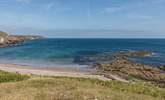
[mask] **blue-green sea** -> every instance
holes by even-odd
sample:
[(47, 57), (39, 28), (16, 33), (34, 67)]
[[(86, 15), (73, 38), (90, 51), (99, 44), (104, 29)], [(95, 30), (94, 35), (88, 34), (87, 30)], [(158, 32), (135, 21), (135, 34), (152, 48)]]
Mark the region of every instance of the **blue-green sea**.
[(165, 65), (165, 39), (42, 39), (40, 40), (28, 41), (20, 44), (9, 47), (4, 48), (0, 48), (0, 63), (20, 64), (25, 65), (31, 65), (37, 67), (41, 67), (39, 66), (46, 67), (52, 67), (61, 65), (61, 66), (65, 65), (70, 66), (85, 65), (87, 64), (83, 64), (75, 63), (74, 61), (76, 56), (83, 52), (84, 55), (107, 52), (112, 53), (120, 51), (130, 51), (134, 50), (135, 51), (140, 50), (153, 52), (153, 55), (149, 57), (139, 58), (134, 58), (135, 61), (138, 62), (146, 64)]

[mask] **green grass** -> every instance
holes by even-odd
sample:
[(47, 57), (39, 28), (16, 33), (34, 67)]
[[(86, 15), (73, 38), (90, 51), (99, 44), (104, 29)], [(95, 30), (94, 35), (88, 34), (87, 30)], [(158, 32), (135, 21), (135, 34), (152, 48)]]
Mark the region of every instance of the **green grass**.
[(0, 31), (0, 36), (4, 37), (8, 36), (8, 33)]
[(0, 83), (5, 82), (13, 82), (25, 80), (29, 78), (30, 78), (30, 77), (26, 75), (22, 75), (14, 73), (5, 72), (0, 70)]
[[(135, 84), (125, 83), (117, 81), (102, 81), (95, 79), (76, 78), (62, 77), (45, 77), (33, 76), (29, 78), (29, 76), (10, 73), (0, 71), (0, 76), (6, 77), (8, 78), (0, 78), (0, 80), (4, 80), (0, 82), (0, 100), (165, 100), (165, 89), (163, 88), (156, 87), (152, 85), (145, 83), (137, 83)], [(15, 82), (18, 81), (20, 82)], [(4, 82), (6, 83), (1, 83)]]
[[(81, 82), (89, 82), (93, 84), (100, 85), (108, 88), (112, 88), (111, 89), (125, 92), (129, 92), (133, 93), (142, 94), (149, 95), (155, 97), (163, 97), (165, 100), (165, 90), (164, 88), (160, 88), (155, 86), (154, 85), (142, 82), (136, 83), (132, 84), (134, 83), (126, 83), (118, 81), (112, 80), (114, 81), (103, 81), (95, 79), (78, 78), (73, 78), (63, 77), (63, 78), (63, 79), (68, 80), (75, 80)], [(62, 78), (62, 77), (54, 77), (57, 78)]]

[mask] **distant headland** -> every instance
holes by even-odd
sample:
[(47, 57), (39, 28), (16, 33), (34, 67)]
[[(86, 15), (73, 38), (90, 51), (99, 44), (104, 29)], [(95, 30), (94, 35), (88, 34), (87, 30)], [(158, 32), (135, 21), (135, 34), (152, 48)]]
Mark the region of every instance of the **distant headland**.
[(9, 46), (19, 43), (26, 41), (33, 40), (41, 39), (44, 37), (37, 35), (12, 35), (8, 33), (1, 31), (0, 32), (0, 48)]

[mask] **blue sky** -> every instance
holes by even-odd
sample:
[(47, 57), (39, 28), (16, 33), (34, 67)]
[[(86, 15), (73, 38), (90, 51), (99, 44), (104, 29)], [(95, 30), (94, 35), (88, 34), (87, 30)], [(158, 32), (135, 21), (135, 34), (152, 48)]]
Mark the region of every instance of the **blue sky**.
[(165, 27), (164, 29), (165, 23), (165, 0), (0, 0), (0, 30), (5, 31), (16, 34), (38, 34), (50, 37), (82, 38), (124, 38), (165, 38)]

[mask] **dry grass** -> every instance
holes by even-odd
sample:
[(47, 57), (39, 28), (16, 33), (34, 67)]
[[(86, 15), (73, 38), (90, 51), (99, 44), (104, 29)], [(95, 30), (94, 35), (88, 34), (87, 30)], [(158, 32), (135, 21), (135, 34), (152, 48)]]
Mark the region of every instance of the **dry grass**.
[(91, 79), (76, 78), (56, 77), (34, 77), (28, 80), (18, 82), (2, 83), (0, 85), (0, 100), (165, 100), (165, 90), (163, 89), (143, 84), (138, 84), (130, 85), (132, 84), (123, 83), (115, 81), (107, 82)]

